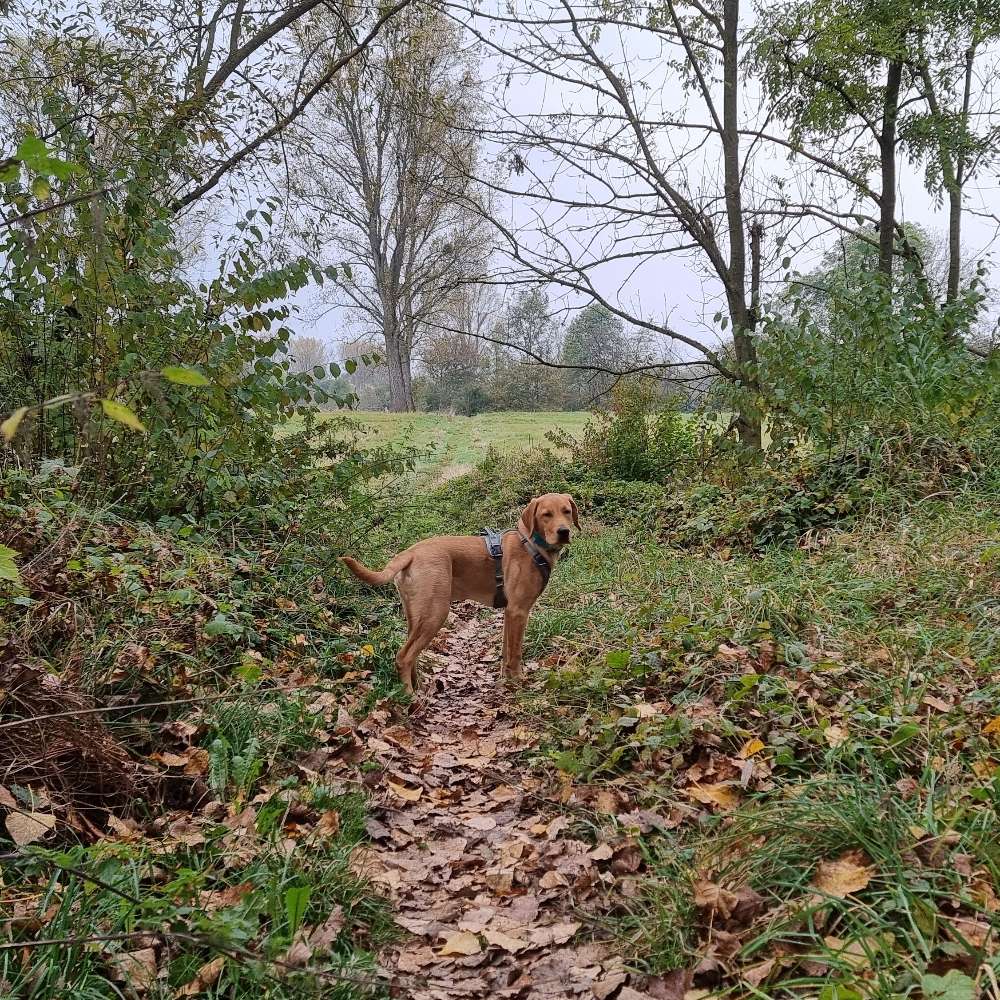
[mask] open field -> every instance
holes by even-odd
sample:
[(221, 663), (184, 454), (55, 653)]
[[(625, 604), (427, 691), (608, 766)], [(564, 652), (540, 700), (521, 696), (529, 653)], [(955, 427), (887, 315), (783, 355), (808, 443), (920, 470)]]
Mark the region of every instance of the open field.
[[(581, 431), (590, 417), (589, 412), (529, 412), (519, 411), (484, 413), (472, 417), (434, 413), (401, 413), (356, 411), (346, 415), (369, 430), (371, 442), (411, 446), (424, 453), (417, 466), (418, 477), (426, 481), (442, 481), (469, 472), (491, 447), (503, 452), (545, 443), (545, 434), (557, 428), (576, 434)], [(343, 417), (343, 411), (320, 415), (322, 420)]]

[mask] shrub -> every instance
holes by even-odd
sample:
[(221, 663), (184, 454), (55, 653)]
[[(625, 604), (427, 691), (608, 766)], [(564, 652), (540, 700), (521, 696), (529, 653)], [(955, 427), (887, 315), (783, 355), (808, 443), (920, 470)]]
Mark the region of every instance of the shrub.
[(569, 449), (572, 461), (590, 473), (607, 479), (631, 481), (664, 482), (691, 461), (694, 453), (694, 426), (690, 416), (681, 412), (678, 397), (661, 397), (653, 384), (645, 380), (622, 381), (612, 392), (610, 407), (597, 413), (594, 421), (588, 424), (579, 440), (564, 432), (552, 432), (549, 436), (554, 443)]
[(988, 362), (970, 353), (963, 342), (984, 300), (977, 281), (953, 303), (934, 302), (917, 276), (905, 276), (891, 285), (876, 273), (860, 270), (849, 281), (831, 282), (821, 308), (805, 291), (794, 290), (782, 301), (780, 312), (766, 321), (759, 345), (759, 371), (773, 447), (785, 449), (797, 445), (834, 454), (860, 453), (867, 459), (916, 467), (941, 466), (969, 464), (962, 450), (988, 448), (988, 435), (996, 424), (1000, 399), (996, 388), (1000, 367), (996, 352)]

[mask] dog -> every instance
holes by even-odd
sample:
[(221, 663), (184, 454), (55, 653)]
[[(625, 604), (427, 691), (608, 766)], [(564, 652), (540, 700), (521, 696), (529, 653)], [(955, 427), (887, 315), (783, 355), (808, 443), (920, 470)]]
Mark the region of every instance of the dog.
[(371, 586), (381, 586), (393, 581), (400, 595), (408, 627), (407, 639), (395, 657), (400, 681), (410, 694), (415, 690), (417, 660), (445, 623), (452, 602), (471, 600), (491, 607), (505, 606), (500, 680), (520, 680), (524, 631), (530, 611), (538, 599), (563, 548), (570, 543), (573, 529), (580, 527), (578, 507), (569, 494), (547, 493), (532, 500), (523, 511), (516, 528), (501, 535), (496, 561), (482, 536), (435, 536), (421, 541), (393, 557), (381, 572), (371, 570), (349, 555), (341, 560), (356, 577)]

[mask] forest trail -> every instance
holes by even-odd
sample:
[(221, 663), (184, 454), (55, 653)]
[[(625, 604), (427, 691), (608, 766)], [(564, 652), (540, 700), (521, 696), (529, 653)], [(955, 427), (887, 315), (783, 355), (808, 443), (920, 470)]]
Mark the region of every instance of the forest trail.
[(392, 902), (397, 922), (413, 936), (390, 947), (381, 957), (383, 969), (393, 982), (393, 995), (418, 1000), (492, 997), (638, 999), (650, 995), (637, 992), (611, 937), (596, 930), (622, 878), (639, 865), (638, 848), (629, 842), (615, 847), (594, 839), (594, 826), (576, 811), (563, 806), (550, 778), (523, 768), (521, 753), (535, 744), (536, 735), (513, 714), (511, 697), (496, 685), (501, 617), (470, 605), (460, 607), (437, 639), (421, 675), (420, 703), (407, 725), (386, 725), (377, 712), (362, 725), (370, 760), (383, 768), (384, 797), (368, 827), (374, 843), (357, 858), (357, 865)]

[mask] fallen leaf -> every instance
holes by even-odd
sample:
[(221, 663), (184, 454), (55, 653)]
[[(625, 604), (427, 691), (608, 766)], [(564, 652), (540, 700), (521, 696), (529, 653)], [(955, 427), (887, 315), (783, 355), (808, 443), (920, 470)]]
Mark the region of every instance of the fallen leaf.
[(740, 759), (746, 759), (758, 753), (766, 747), (766, 744), (758, 738), (754, 738), (747, 741), (741, 749), (738, 755)]
[(321, 815), (315, 826), (315, 832), (320, 835), (326, 837), (336, 837), (340, 831), (340, 814), (335, 810), (326, 810)]
[(1000, 734), (1000, 714), (991, 720), (983, 729), (983, 734), (987, 735)]
[(236, 905), (252, 891), (254, 887), (250, 881), (220, 890), (207, 890), (199, 893), (198, 900), (200, 909), (207, 912), (213, 912)]
[(951, 711), (953, 707), (951, 704), (939, 698), (932, 696), (925, 696), (922, 700), (923, 704), (936, 709), (939, 711), (946, 713)]
[(538, 884), (541, 888), (548, 889), (552, 889), (567, 886), (570, 881), (565, 876), (558, 872), (553, 870), (549, 870), (543, 874)]
[(24, 846), (41, 839), (55, 827), (56, 819), (54, 815), (36, 812), (9, 812), (5, 819), (5, 827), (17, 846)]
[(838, 898), (844, 898), (850, 894), (864, 889), (869, 884), (874, 871), (867, 865), (863, 864), (864, 858), (860, 852), (847, 852), (836, 860), (819, 862), (812, 886), (826, 895)]
[(222, 973), (225, 963), (225, 956), (218, 956), (201, 966), (193, 979), (179, 988), (174, 995), (178, 997), (196, 996), (216, 983)]
[(438, 954), (443, 957), (468, 956), (478, 954), (482, 951), (479, 939), (476, 935), (469, 932), (458, 932), (448, 937), (443, 946), (439, 949)]
[(148, 991), (156, 980), (157, 970), (156, 951), (150, 947), (131, 952), (119, 953), (109, 957), (109, 961), (115, 971), (115, 978), (126, 983), (133, 990), (138, 993), (143, 993)]
[(495, 829), (497, 825), (497, 821), (493, 817), (486, 815), (476, 815), (468, 818), (464, 820), (465, 824), (473, 829), (485, 832)]
[(400, 798), (406, 801), (413, 802), (419, 800), (423, 792), (423, 787), (412, 789), (400, 783), (395, 782), (387, 778), (387, 784), (392, 791)]
[(769, 977), (775, 966), (778, 958), (772, 958), (768, 960), (742, 970), (741, 975), (742, 979), (754, 987), (758, 987)]
[(740, 799), (738, 791), (731, 785), (725, 783), (709, 784), (695, 784), (686, 789), (687, 794), (695, 800), (707, 805), (716, 805), (723, 809), (728, 810), (735, 808), (738, 804)]
[(839, 747), (849, 740), (849, 736), (848, 731), (844, 727), (837, 725), (829, 725), (823, 732), (824, 737), (828, 745), (833, 748)]
[(488, 929), (484, 931), (484, 936), (489, 944), (493, 945), (514, 954), (531, 946), (529, 942), (510, 936), (500, 931)]

